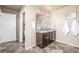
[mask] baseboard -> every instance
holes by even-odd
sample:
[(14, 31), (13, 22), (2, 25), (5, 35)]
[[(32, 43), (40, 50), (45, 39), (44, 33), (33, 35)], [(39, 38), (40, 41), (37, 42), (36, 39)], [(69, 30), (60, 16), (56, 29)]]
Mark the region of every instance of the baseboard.
[(75, 47), (79, 48), (79, 46), (71, 44), (72, 43), (62, 42), (64, 41), (55, 40), (58, 42), (64, 43), (72, 46)]
[(31, 46), (30, 46), (27, 48), (24, 49), (29, 49), (37, 45), (35, 44)]
[(0, 42), (0, 44), (5, 43), (17, 42), (16, 41), (15, 39), (15, 41), (11, 41), (5, 42)]

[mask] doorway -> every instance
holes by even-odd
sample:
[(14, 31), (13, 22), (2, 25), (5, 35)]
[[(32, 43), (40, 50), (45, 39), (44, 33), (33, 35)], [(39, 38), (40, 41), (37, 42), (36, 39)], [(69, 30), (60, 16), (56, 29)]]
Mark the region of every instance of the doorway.
[(16, 41), (16, 14), (3, 13), (1, 13), (0, 18), (0, 43), (6, 43), (7, 42)]
[(23, 12), (23, 40), (22, 41), (24, 49), (25, 47), (25, 12)]

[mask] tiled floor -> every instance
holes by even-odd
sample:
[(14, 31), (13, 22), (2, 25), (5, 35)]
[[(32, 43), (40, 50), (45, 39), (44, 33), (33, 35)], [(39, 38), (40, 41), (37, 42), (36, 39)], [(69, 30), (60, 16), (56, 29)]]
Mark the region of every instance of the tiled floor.
[(73, 47), (66, 44), (61, 43), (57, 42), (55, 44), (53, 43), (49, 44), (49, 45), (42, 49), (36, 46), (32, 48), (28, 49), (27, 50), (22, 47), (22, 43), (16, 42), (11, 42), (7, 43), (4, 43), (0, 44), (0, 53), (79, 53), (79, 48)]

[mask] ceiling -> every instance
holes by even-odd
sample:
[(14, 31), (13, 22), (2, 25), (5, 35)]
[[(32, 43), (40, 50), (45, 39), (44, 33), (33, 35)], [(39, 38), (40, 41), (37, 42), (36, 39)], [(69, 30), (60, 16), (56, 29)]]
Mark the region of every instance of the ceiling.
[(65, 5), (37, 5), (36, 7), (45, 12), (50, 12), (61, 8), (65, 7)]
[(18, 11), (22, 8), (23, 5), (2, 5), (2, 7), (8, 8), (13, 10)]
[[(35, 7), (45, 12), (50, 12), (63, 7), (66, 5), (35, 5)], [(2, 5), (2, 7), (8, 8), (13, 10), (18, 11), (24, 6), (22, 5)]]

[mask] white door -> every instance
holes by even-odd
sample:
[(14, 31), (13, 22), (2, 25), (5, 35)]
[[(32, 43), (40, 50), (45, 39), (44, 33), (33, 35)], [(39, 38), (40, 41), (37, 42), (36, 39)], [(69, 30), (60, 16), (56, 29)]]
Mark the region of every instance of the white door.
[(16, 16), (17, 15), (13, 14), (2, 13), (0, 16), (0, 43), (14, 41), (16, 41)]

